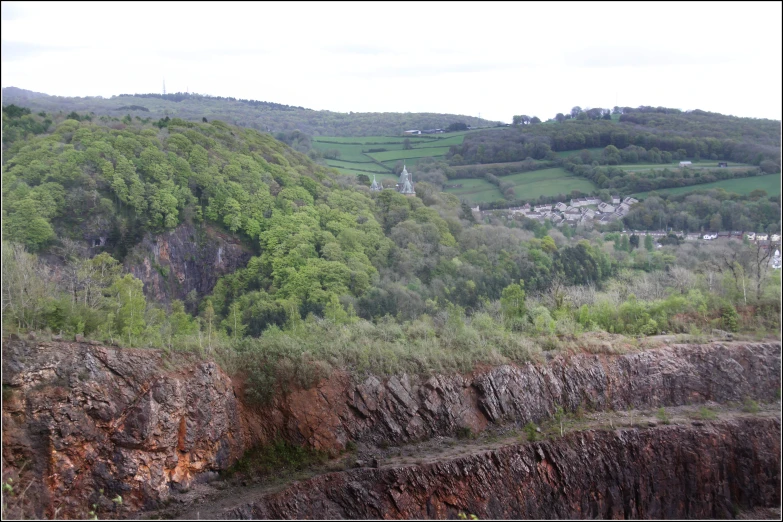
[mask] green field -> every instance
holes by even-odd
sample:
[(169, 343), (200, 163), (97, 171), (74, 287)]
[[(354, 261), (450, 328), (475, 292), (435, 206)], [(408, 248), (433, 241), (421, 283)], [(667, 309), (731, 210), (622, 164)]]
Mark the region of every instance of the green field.
[(503, 196), (497, 187), (483, 179), (470, 178), (470, 179), (449, 180), (448, 184), (461, 184), (462, 188), (446, 189), (444, 191), (455, 195), (462, 200), (466, 200), (472, 203), (484, 203), (503, 199)]
[(315, 142), (330, 144), (356, 144), (365, 145), (402, 143), (407, 137), (413, 142), (418, 142), (420, 139), (422, 142), (435, 141), (431, 134), (425, 137), (413, 136), (380, 136), (358, 137), (342, 137), (320, 136), (311, 138)]
[(584, 178), (578, 177), (560, 167), (519, 173), (501, 177), (500, 180), (514, 183), (516, 196), (521, 199), (528, 199), (537, 198), (542, 195), (547, 196), (555, 196), (559, 194), (567, 195), (575, 189), (585, 193), (590, 193), (597, 188), (592, 182)]
[[(521, 199), (534, 199), (542, 195), (547, 196), (567, 195), (574, 190), (589, 193), (596, 189), (595, 185), (587, 179), (577, 177), (562, 168), (553, 168), (502, 176), (501, 180), (514, 184), (516, 196)], [(451, 185), (462, 184), (461, 188), (448, 188), (444, 190), (473, 203), (480, 203), (502, 199), (502, 195), (497, 187), (483, 179), (476, 178), (450, 180), (446, 183)]]
[(366, 155), (378, 161), (390, 161), (409, 158), (432, 157), (438, 157), (443, 156), (449, 151), (449, 147), (430, 147), (428, 148), (421, 148), (373, 153), (367, 153)]
[(415, 166), (420, 160), (425, 158), (407, 158), (403, 160), (402, 159), (398, 160), (390, 160), (382, 162), (382, 164), (392, 170), (398, 161), (402, 161), (408, 166)]
[(583, 150), (587, 150), (594, 156), (599, 155), (603, 152), (604, 148), (600, 147), (596, 148), (592, 148), (555, 152), (556, 157), (564, 158), (569, 157), (573, 155), (577, 155)]
[(376, 163), (359, 163), (328, 159), (325, 163), (331, 167), (364, 171), (370, 171), (380, 173), (388, 173), (389, 169)]
[[(684, 187), (677, 187), (657, 190), (656, 193), (681, 194), (691, 192), (698, 190), (721, 188), (729, 192), (745, 195), (757, 189), (761, 189), (766, 190), (769, 195), (779, 195), (781, 192), (781, 174), (771, 174), (768, 175), (726, 180)], [(653, 191), (634, 194), (634, 197), (644, 198)]]
[[(340, 137), (320, 136), (313, 139), (313, 147), (321, 151), (332, 150), (339, 150), (339, 158), (327, 160), (328, 165), (345, 171), (360, 170), (370, 170), (374, 172), (384, 172), (383, 167), (373, 163), (375, 159), (392, 169), (398, 160), (403, 160), (412, 165), (416, 164), (416, 159), (424, 157), (435, 157), (442, 158), (448, 151), (450, 146), (462, 144), (466, 132), (421, 136), (381, 136), (359, 137)], [(404, 142), (407, 138), (413, 149), (403, 150)], [(381, 152), (364, 152), (376, 148), (388, 149)], [(360, 167), (357, 163), (364, 164)]]

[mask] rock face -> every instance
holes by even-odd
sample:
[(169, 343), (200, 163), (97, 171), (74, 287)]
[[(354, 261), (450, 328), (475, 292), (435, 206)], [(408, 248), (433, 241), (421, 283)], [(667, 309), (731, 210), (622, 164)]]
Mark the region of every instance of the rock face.
[(226, 519), (444, 519), (456, 519), (460, 512), (477, 515), (479, 519), (624, 519), (733, 518), (736, 510), (780, 505), (780, 418), (745, 418), (703, 427), (668, 426), (642, 430), (634, 429), (573, 433), (557, 440), (506, 447), (495, 451), (422, 466), (359, 470), (329, 474), (305, 481), (225, 513)]
[(192, 357), (176, 356), (166, 359), (157, 351), (110, 348), (81, 343), (17, 341), (3, 344), (3, 450), (4, 470), (25, 468), (35, 486), (26, 494), (36, 498), (37, 517), (51, 516), (85, 518), (92, 504), (119, 494), (129, 509), (150, 506), (167, 497), (171, 487), (186, 487), (202, 472), (225, 468), (250, 445), (230, 380), (214, 362), (205, 362)]
[(523, 424), (551, 417), (558, 405), (571, 412), (581, 406), (586, 410), (615, 410), (684, 405), (691, 403), (741, 401), (746, 397), (764, 401), (775, 400), (781, 384), (781, 343), (764, 344), (716, 343), (708, 345), (680, 345), (616, 356), (582, 354), (568, 357), (560, 356), (543, 365), (502, 366), (476, 371), (471, 375), (438, 375), (421, 379), (404, 375), (382, 380), (372, 375), (357, 385), (345, 375), (336, 375), (312, 389), (298, 391), (277, 399), (263, 414), (270, 420), (266, 430), (280, 430), (292, 441), (331, 451), (343, 449), (348, 440), (398, 444), (439, 435), (452, 435), (460, 428), (469, 428), (474, 432), (482, 431), (488, 424), (509, 421)]
[(160, 301), (168, 302), (173, 299), (184, 300), (190, 291), (195, 290), (200, 297), (210, 293), (220, 276), (245, 266), (252, 255), (243, 247), (239, 241), (208, 226), (196, 226), (189, 224), (182, 224), (173, 230), (156, 236), (147, 234), (126, 258), (125, 264), (126, 270), (144, 282), (144, 293)]
[[(466, 426), (476, 433), (491, 423), (539, 421), (550, 416), (558, 404), (570, 411), (580, 406), (593, 410), (660, 407), (712, 401), (775, 400), (781, 383), (781, 344), (737, 343), (669, 347), (617, 356), (589, 355), (558, 356), (545, 364), (485, 368), (468, 375), (441, 375), (419, 378), (403, 375), (382, 379), (370, 376), (358, 384), (339, 371), (313, 388), (279, 395), (264, 409), (242, 405), (240, 381), (232, 382), (215, 363), (179, 354), (168, 356), (153, 350), (120, 349), (73, 342), (14, 339), (3, 342), (3, 472), (23, 470), (35, 482), (27, 497), (36, 499), (36, 516), (85, 517), (93, 502), (110, 511), (114, 507), (108, 499), (121, 494), (124, 509), (151, 508), (168, 497), (172, 488), (186, 488), (194, 481), (226, 468), (254, 444), (267, 442), (279, 434), (292, 442), (332, 452), (343, 450), (349, 440), (394, 444), (455, 433)], [(471, 471), (491, 477), (481, 467), (444, 468), (437, 481)], [(614, 489), (595, 500), (597, 507), (579, 509), (618, 509)], [(626, 458), (649, 458), (642, 434), (627, 435), (641, 446)], [(697, 466), (704, 457), (695, 451), (687, 455)], [(604, 472), (616, 472), (606, 452)], [(290, 517), (306, 508), (291, 503)], [(387, 471), (379, 468), (372, 476), (381, 481)], [(626, 479), (631, 480), (633, 467), (629, 460)], [(484, 507), (494, 517), (500, 507)], [(367, 486), (356, 486), (362, 499)], [(553, 493), (540, 490), (540, 500)], [(524, 462), (538, 465), (531, 455)], [(648, 513), (665, 513), (659, 506)], [(620, 450), (624, 442), (612, 442)]]

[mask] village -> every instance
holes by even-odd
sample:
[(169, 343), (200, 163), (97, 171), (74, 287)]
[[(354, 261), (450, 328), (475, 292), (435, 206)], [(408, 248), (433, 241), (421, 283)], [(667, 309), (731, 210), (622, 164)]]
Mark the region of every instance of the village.
[[(572, 198), (568, 203), (560, 202), (552, 204), (536, 205), (525, 204), (519, 207), (511, 207), (506, 209), (480, 210), (479, 205), (471, 209), (482, 217), (503, 215), (507, 217), (519, 215), (542, 222), (546, 220), (557, 226), (567, 225), (588, 227), (598, 224), (607, 224), (626, 215), (638, 200), (632, 197), (622, 199), (618, 196), (612, 196), (611, 204), (596, 197)], [(691, 232), (668, 230), (641, 231), (639, 230), (627, 231), (622, 232), (641, 236), (650, 235), (656, 241), (673, 234), (684, 241), (744, 240), (761, 245), (765, 249), (771, 245), (777, 249), (782, 235), (739, 231), (701, 232)], [(780, 265), (780, 256), (778, 252), (772, 263), (777, 269)]]
[(528, 203), (523, 206), (497, 210), (480, 210), (479, 206), (472, 208), (483, 217), (489, 215), (506, 214), (510, 216), (519, 215), (532, 219), (542, 221), (547, 219), (557, 226), (568, 224), (572, 226), (596, 224), (606, 224), (623, 217), (629, 212), (631, 207), (638, 202), (634, 197), (627, 197), (621, 200), (619, 196), (612, 196), (611, 203), (603, 201), (597, 197), (572, 198), (568, 203), (562, 202), (532, 206)]

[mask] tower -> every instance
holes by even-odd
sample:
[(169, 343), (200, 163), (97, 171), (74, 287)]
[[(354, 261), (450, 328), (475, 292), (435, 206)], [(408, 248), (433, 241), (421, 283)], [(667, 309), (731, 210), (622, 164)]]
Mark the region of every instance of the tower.
[(165, 77), (163, 80), (163, 95), (165, 98), (166, 93), (165, 82)]
[(408, 172), (404, 164), (403, 170), (400, 175), (397, 187), (398, 192), (406, 196), (415, 196), (415, 193), (411, 175)]
[(373, 177), (373, 181), (370, 188), (371, 191), (381, 191), (382, 189), (381, 185), (377, 183), (375, 174)]

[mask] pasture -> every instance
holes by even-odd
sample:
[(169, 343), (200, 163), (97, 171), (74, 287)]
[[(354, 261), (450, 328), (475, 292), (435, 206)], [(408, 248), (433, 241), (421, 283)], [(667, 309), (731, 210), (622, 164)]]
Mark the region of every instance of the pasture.
[(345, 161), (328, 159), (326, 161), (327, 165), (331, 167), (362, 171), (367, 171), (379, 173), (386, 173), (390, 171), (386, 168), (376, 163), (365, 163), (347, 162)]
[[(759, 189), (765, 190), (769, 196), (781, 194), (781, 174), (771, 174), (767, 175), (718, 181), (715, 182), (682, 187), (667, 188), (654, 191), (660, 194), (681, 194), (701, 190), (721, 188), (727, 191), (743, 195), (747, 195), (754, 190)], [(640, 198), (644, 198), (651, 194), (653, 191), (634, 194), (634, 197)]]
[(449, 151), (449, 147), (429, 147), (427, 148), (416, 148), (408, 150), (400, 150), (372, 153), (368, 153), (365, 155), (378, 161), (391, 161), (411, 158), (432, 157), (439, 157), (443, 156)]
[(443, 191), (456, 195), (461, 200), (466, 200), (472, 203), (485, 203), (498, 200), (502, 200), (503, 196), (497, 187), (483, 179), (469, 178), (471, 179), (450, 180), (447, 184), (456, 184), (463, 185), (459, 188), (448, 188)]
[(576, 176), (561, 167), (526, 172), (500, 177), (501, 181), (507, 181), (513, 184), (517, 198), (532, 199), (542, 196), (556, 196), (560, 194), (567, 195), (574, 189), (588, 194), (598, 188), (589, 180)]
[[(374, 172), (386, 172), (392, 169), (397, 161), (401, 160), (413, 166), (418, 158), (429, 157), (442, 158), (448, 151), (450, 146), (462, 144), (466, 132), (448, 133), (434, 135), (410, 136), (333, 137), (329, 136), (313, 137), (313, 148), (323, 151), (335, 150), (339, 151), (339, 158), (326, 160), (328, 165), (342, 170), (368, 170)], [(412, 149), (404, 150), (404, 141), (408, 139)], [(371, 149), (387, 149), (379, 152), (370, 152)], [(382, 162), (384, 166), (378, 165), (375, 161)]]

